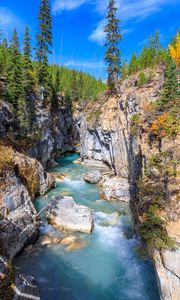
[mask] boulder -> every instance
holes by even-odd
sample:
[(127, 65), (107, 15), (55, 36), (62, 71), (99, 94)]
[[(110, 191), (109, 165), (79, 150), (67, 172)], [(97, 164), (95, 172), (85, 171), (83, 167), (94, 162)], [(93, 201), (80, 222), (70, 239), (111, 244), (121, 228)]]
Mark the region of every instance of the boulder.
[(85, 248), (88, 244), (88, 242), (86, 241), (80, 240), (76, 240), (76, 241), (67, 246), (65, 250), (69, 252), (72, 251), (80, 250), (81, 249)]
[(71, 236), (73, 235), (65, 237), (62, 241), (61, 239), (61, 244), (66, 246), (71, 244), (75, 242), (77, 239), (77, 237), (75, 236)]
[(32, 299), (36, 300), (40, 300), (38, 287), (37, 286), (35, 282), (35, 279), (31, 276), (21, 274), (17, 274), (14, 269), (9, 262), (5, 257), (0, 256), (0, 299), (3, 300), (22, 300), (20, 299), (27, 300)]
[(6, 176), (0, 179), (0, 255), (6, 256), (11, 259), (21, 252), (23, 248), (35, 242), (38, 237), (38, 224), (35, 220), (37, 214), (32, 202), (30, 195), (27, 189), (22, 183), (20, 179), (17, 176), (14, 170), (6, 171)]
[(90, 172), (84, 175), (84, 180), (88, 183), (95, 184), (99, 183), (99, 182), (102, 178), (100, 171), (96, 170), (91, 172)]
[(128, 179), (116, 177), (110, 178), (107, 177), (102, 184), (101, 194), (101, 198), (104, 200), (111, 201), (119, 201), (128, 203), (130, 198), (129, 186)]
[(51, 224), (55, 227), (67, 231), (81, 232), (90, 234), (92, 232), (93, 226), (93, 222), (92, 211), (87, 207), (82, 205), (76, 204), (72, 197), (66, 197), (62, 198), (58, 196), (54, 196), (56, 197), (53, 197), (48, 207), (47, 208), (46, 215), (47, 219), (49, 222)]

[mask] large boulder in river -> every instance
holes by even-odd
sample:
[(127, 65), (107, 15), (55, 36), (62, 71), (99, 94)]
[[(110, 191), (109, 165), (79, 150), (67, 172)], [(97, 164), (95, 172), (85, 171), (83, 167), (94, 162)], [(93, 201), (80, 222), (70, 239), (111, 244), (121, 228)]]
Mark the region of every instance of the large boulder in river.
[(47, 206), (46, 216), (50, 224), (52, 224), (54, 227), (59, 228), (66, 231), (74, 231), (86, 233), (90, 234), (93, 228), (93, 223), (92, 210), (87, 207), (82, 205), (76, 204), (72, 197), (66, 197), (62, 198), (58, 196), (54, 197), (53, 197), (48, 207)]
[(88, 173), (84, 175), (84, 180), (88, 183), (95, 184), (99, 183), (99, 182), (102, 178), (100, 171), (96, 170), (95, 171), (89, 172)]

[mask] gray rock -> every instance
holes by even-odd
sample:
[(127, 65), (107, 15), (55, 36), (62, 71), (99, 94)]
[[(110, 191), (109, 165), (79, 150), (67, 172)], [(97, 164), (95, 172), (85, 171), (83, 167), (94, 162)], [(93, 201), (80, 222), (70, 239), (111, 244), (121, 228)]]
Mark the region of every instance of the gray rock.
[(102, 178), (100, 171), (96, 170), (91, 172), (90, 172), (84, 175), (84, 180), (88, 183), (95, 184), (99, 183), (99, 182)]
[(103, 183), (102, 182), (101, 197), (105, 200), (110, 201), (114, 201), (129, 202), (130, 198), (129, 185), (128, 180), (124, 178), (116, 177), (110, 178), (106, 177)]
[(12, 300), (22, 300), (20, 299), (27, 300), (32, 299), (36, 300), (40, 300), (39, 291), (34, 278), (31, 276), (21, 274), (17, 274), (14, 269), (9, 262), (5, 257), (0, 256), (0, 299), (3, 300), (9, 299), (10, 295)]
[(38, 234), (38, 225), (35, 221), (36, 211), (32, 203), (31, 198), (27, 189), (22, 183), (13, 170), (6, 173), (6, 177), (3, 182), (0, 179), (0, 185), (1, 189), (0, 194), (1, 203), (0, 208), (0, 255), (4, 255), (11, 259), (15, 257), (24, 247), (36, 241)]
[(53, 197), (48, 207), (46, 212), (46, 216), (50, 224), (52, 224), (54, 227), (59, 228), (66, 231), (74, 231), (86, 233), (91, 233), (93, 228), (93, 219), (91, 210), (87, 207), (82, 205), (76, 204), (72, 197), (63, 197), (65, 198), (57, 197)]

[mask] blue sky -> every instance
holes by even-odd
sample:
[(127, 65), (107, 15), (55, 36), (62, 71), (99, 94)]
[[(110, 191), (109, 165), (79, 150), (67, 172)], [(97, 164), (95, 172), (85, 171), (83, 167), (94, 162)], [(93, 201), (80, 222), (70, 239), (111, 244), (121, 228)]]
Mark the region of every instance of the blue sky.
[[(108, 0), (52, 0), (53, 32), (53, 42), (54, 46), (53, 53), (51, 57), (51, 61), (88, 72), (98, 77), (106, 78), (106, 68), (103, 59), (105, 49), (103, 45), (104, 37), (103, 29), (105, 24), (104, 18), (106, 7)], [(122, 55), (122, 60), (128, 60), (134, 50), (138, 53), (147, 41), (149, 35), (159, 28), (162, 43), (166, 46), (170, 40), (171, 36), (175, 34), (180, 24), (180, 0), (117, 0), (118, 10), (118, 15), (121, 20), (121, 27), (123, 30), (123, 42), (121, 43)], [(29, 25), (32, 37), (34, 38), (38, 27), (37, 21), (38, 9), (40, 0), (0, 0), (0, 16), (1, 26), (7, 37), (10, 39), (13, 28), (17, 27), (20, 39), (22, 41), (25, 25)]]

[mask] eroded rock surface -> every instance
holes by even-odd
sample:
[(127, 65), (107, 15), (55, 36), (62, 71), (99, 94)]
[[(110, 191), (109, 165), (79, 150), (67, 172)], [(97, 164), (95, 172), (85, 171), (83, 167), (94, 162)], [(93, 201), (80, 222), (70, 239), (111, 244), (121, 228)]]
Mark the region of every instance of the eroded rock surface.
[(101, 191), (101, 195), (102, 199), (109, 201), (114, 201), (129, 202), (130, 199), (129, 184), (127, 179), (118, 177), (111, 177), (113, 178), (106, 177), (101, 184), (102, 188)]
[(13, 259), (18, 254), (19, 254), (24, 247), (35, 242), (38, 236), (38, 225), (36, 218), (37, 213), (32, 202), (32, 198), (36, 195), (44, 193), (55, 184), (54, 177), (46, 173), (43, 169), (42, 165), (37, 161), (6, 147), (9, 158), (9, 166), (0, 174), (0, 255), (3, 255)]
[(34, 279), (32, 276), (25, 275), (21, 274), (17, 274), (14, 269), (8, 261), (8, 260), (1, 256), (0, 257), (0, 299), (3, 300), (22, 300), (20, 299), (27, 300), (31, 299), (36, 300), (40, 300), (39, 291)]
[(93, 228), (93, 219), (91, 210), (87, 207), (82, 205), (76, 204), (72, 197), (66, 197), (62, 198), (57, 196), (58, 197), (53, 197), (47, 209), (46, 216), (50, 224), (52, 224), (54, 227), (59, 228), (66, 231), (77, 231), (87, 233), (91, 233), (91, 232)]
[(95, 170), (91, 172), (88, 172), (88, 173), (83, 176), (85, 177), (83, 177), (86, 182), (88, 183), (95, 184), (99, 183), (99, 182), (102, 178), (102, 176), (100, 172), (101, 171)]

